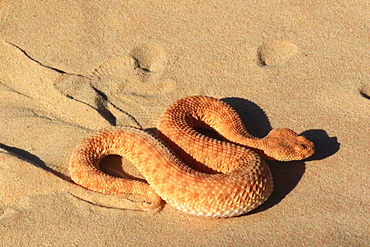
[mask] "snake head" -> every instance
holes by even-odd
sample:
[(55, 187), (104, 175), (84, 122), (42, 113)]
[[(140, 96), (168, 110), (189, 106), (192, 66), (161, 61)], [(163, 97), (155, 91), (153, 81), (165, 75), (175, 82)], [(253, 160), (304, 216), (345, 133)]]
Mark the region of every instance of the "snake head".
[(301, 160), (311, 156), (315, 151), (314, 144), (303, 136), (301, 136), (289, 129), (283, 128), (279, 129), (274, 129), (270, 131), (268, 135), (264, 138), (266, 147), (262, 150), (267, 157), (269, 159), (281, 161), (286, 161)]

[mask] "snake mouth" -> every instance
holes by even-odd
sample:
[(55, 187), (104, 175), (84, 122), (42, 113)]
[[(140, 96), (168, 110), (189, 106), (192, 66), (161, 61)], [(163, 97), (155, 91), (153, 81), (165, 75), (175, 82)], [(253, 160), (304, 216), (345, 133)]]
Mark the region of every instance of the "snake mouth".
[(287, 150), (283, 150), (286, 152), (276, 152), (276, 150), (272, 153), (267, 153), (262, 150), (257, 149), (253, 149), (254, 153), (255, 152), (263, 158), (268, 160), (284, 162), (297, 161), (301, 161), (306, 159), (312, 156), (315, 152), (315, 150), (313, 146), (304, 145), (300, 145), (296, 147), (295, 146), (294, 151), (288, 152)]

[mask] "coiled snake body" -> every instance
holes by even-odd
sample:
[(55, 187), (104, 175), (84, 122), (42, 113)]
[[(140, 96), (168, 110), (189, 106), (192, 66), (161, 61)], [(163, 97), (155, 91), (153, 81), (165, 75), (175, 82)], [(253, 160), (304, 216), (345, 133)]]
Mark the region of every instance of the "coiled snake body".
[[(273, 179), (268, 165), (264, 162), (264, 158), (286, 161), (305, 159), (314, 153), (314, 145), (304, 137), (288, 129), (273, 129), (265, 138), (256, 138), (247, 132), (240, 118), (233, 108), (218, 99), (202, 96), (194, 96), (180, 99), (168, 108), (162, 116), (159, 122), (157, 134), (162, 141), (140, 129), (132, 127), (116, 127), (100, 131), (87, 138), (74, 150), (70, 162), (70, 172), (72, 180), (76, 183), (90, 190), (106, 194), (131, 194), (144, 196), (154, 209), (161, 206), (161, 198), (169, 204), (182, 211), (194, 215), (223, 218), (237, 216), (251, 211), (266, 201), (272, 193), (273, 187)], [(148, 183), (111, 176), (100, 171), (99, 163), (103, 157), (114, 154), (123, 156), (136, 166)], [(197, 131), (197, 127), (206, 127), (214, 130), (227, 140), (223, 141), (205, 136)]]

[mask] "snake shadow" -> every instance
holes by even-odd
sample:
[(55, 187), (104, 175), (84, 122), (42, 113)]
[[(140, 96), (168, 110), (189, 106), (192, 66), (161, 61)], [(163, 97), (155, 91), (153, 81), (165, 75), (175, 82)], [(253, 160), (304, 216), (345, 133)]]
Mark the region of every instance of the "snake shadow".
[[(298, 184), (305, 172), (306, 168), (305, 161), (320, 160), (335, 154), (339, 149), (340, 145), (338, 142), (336, 137), (329, 137), (325, 131), (320, 129), (306, 130), (301, 134), (315, 144), (315, 154), (308, 158), (302, 161), (285, 162), (273, 161), (266, 161), (270, 168), (274, 181), (274, 189), (272, 194), (266, 202), (254, 210), (248, 213), (248, 215), (264, 211), (280, 203)], [(271, 124), (265, 112), (256, 104), (248, 100), (240, 98), (224, 98), (222, 100), (234, 108), (240, 116), (248, 132), (257, 137), (261, 138), (267, 135), (272, 128)]]
[(54, 175), (60, 178), (70, 182), (72, 181), (69, 177), (62, 173), (47, 166), (46, 163), (37, 156), (23, 149), (7, 145), (3, 143), (0, 143), (0, 153), (4, 153), (13, 156), (29, 163), (34, 166), (42, 169), (53, 174)]

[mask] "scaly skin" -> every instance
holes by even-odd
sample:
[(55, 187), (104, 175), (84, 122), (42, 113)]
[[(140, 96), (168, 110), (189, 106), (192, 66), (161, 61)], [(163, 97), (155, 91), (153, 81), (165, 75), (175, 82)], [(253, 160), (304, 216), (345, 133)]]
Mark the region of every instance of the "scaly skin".
[[(181, 99), (168, 108), (160, 119), (158, 130), (158, 135), (172, 150), (165, 146), (161, 141), (142, 130), (131, 127), (119, 127), (103, 130), (86, 139), (74, 150), (70, 163), (70, 172), (72, 180), (84, 187), (91, 190), (106, 194), (130, 194), (141, 195), (151, 204), (151, 208), (158, 208), (161, 204), (161, 198), (169, 204), (184, 212), (201, 216), (224, 218), (242, 215), (254, 209), (265, 202), (271, 194), (273, 189), (273, 181), (270, 170), (264, 161), (257, 153), (266, 158), (286, 161), (303, 159), (313, 154), (314, 150), (313, 144), (303, 137), (288, 129), (280, 129), (272, 130), (265, 138), (259, 139), (250, 135), (245, 129), (237, 113), (225, 103), (211, 97), (195, 96)], [(99, 170), (99, 163), (101, 159), (110, 154), (117, 154), (123, 156), (136, 166), (141, 173), (149, 184), (115, 177), (105, 174)], [(195, 127), (208, 127), (216, 131), (228, 141), (222, 141), (210, 138), (197, 132)], [(178, 159), (174, 151), (183, 160)]]

